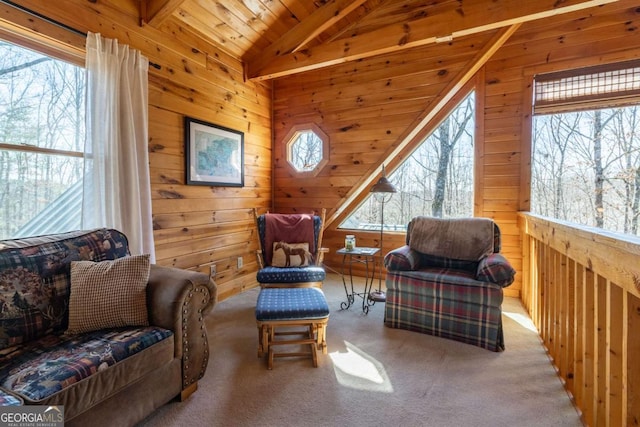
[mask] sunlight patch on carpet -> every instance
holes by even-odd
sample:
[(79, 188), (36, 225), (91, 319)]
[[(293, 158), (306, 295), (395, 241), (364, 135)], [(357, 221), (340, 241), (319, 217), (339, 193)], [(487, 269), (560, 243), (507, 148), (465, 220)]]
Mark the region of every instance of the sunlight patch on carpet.
[(503, 314), (516, 322), (525, 328), (530, 330), (538, 334), (538, 331), (530, 318), (527, 316), (519, 313), (509, 312), (503, 310)]
[(339, 383), (344, 386), (355, 389), (388, 393), (393, 392), (393, 388), (384, 368), (381, 363), (349, 342), (345, 341), (346, 352), (335, 352), (328, 354), (332, 360), (336, 377)]

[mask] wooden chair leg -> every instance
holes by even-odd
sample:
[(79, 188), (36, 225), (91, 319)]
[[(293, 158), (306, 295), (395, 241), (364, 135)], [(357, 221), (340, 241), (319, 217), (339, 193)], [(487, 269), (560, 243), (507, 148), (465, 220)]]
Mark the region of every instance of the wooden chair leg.
[(270, 370), (274, 369), (273, 368), (274, 351), (274, 347), (270, 345), (268, 351), (268, 359), (267, 368)]
[(327, 351), (326, 336), (326, 326), (324, 323), (320, 323), (319, 325), (318, 323), (317, 342), (318, 348), (322, 350), (323, 354), (327, 354), (328, 350)]
[(274, 327), (269, 325), (263, 324), (259, 328), (259, 338), (258, 353), (258, 357), (262, 357), (268, 353), (269, 348), (269, 344), (273, 338), (273, 333)]
[(315, 342), (310, 344), (311, 352), (313, 366), (317, 368), (318, 367), (317, 350)]

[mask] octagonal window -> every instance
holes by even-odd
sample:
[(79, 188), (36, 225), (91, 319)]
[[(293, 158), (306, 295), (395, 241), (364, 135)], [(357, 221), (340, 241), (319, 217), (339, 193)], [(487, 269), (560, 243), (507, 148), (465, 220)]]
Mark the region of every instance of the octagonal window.
[(300, 125), (293, 128), (289, 133), (286, 139), (287, 161), (296, 172), (303, 173), (317, 173), (328, 161), (328, 137), (315, 125)]

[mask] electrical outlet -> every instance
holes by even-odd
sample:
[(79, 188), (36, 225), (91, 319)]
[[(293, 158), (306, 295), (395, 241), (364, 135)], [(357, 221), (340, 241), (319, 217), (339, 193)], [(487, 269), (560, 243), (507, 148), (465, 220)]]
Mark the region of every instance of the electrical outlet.
[(210, 277), (213, 278), (214, 278), (217, 273), (217, 269), (215, 264), (211, 264), (210, 267)]
[(242, 258), (241, 256), (237, 258), (237, 268), (242, 268), (243, 266), (243, 256)]

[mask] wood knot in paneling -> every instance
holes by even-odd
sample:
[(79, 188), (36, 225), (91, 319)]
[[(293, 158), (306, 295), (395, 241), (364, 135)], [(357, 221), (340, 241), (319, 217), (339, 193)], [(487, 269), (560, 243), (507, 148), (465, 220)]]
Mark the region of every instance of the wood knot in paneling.
[(406, 22), (403, 26), (404, 35), (402, 36), (398, 42), (398, 46), (403, 46), (409, 42), (410, 36), (410, 27)]
[(340, 128), (340, 131), (345, 132), (355, 129), (359, 128), (360, 126), (360, 125), (356, 123), (354, 124), (353, 124)]
[(168, 177), (165, 175), (160, 175), (160, 178), (163, 183), (177, 184), (181, 183), (179, 181), (173, 178)]
[(169, 199), (185, 199), (184, 195), (174, 191), (164, 190), (159, 190), (159, 194), (164, 198)]

